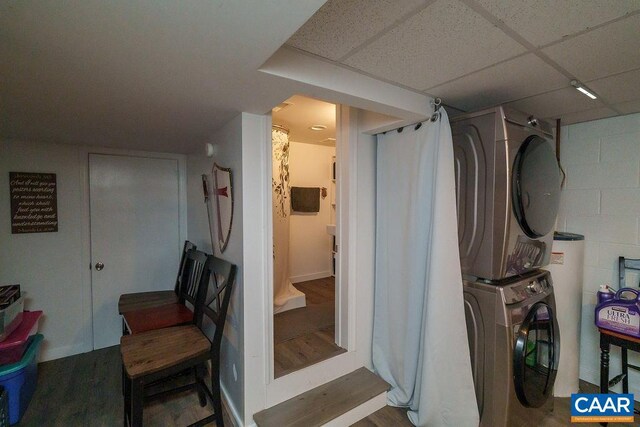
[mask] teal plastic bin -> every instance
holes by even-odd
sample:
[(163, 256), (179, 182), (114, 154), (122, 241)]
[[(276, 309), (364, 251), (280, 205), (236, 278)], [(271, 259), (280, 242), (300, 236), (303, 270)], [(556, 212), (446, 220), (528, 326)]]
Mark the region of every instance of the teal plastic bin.
[(7, 365), (0, 366), (0, 386), (4, 387), (8, 395), (8, 407), (9, 423), (12, 425), (18, 423), (27, 409), (37, 385), (37, 363), (40, 346), (43, 340), (43, 335), (37, 334), (31, 338), (28, 348), (19, 362)]

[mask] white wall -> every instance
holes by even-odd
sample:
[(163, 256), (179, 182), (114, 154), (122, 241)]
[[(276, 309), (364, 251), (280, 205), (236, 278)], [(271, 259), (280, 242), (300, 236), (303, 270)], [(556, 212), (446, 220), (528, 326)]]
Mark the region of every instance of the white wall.
[[(78, 146), (2, 141), (0, 145), (0, 284), (10, 284), (19, 283), (26, 296), (25, 309), (45, 311), (39, 327), (45, 338), (41, 355), (42, 361), (91, 350), (92, 338), (90, 303), (90, 289), (83, 285), (82, 269), (82, 233), (83, 207), (82, 166)], [(58, 213), (59, 225), (58, 233), (11, 234), (9, 184), (9, 171), (24, 172), (47, 172), (57, 174)]]
[[(10, 141), (0, 141), (0, 284), (11, 283), (20, 283), (26, 295), (25, 310), (43, 310), (44, 315), (40, 322), (40, 331), (45, 338), (40, 357), (41, 362), (93, 350), (91, 298), (90, 257), (90, 238), (88, 200), (88, 152), (160, 156), (178, 159), (181, 170), (180, 199), (181, 206), (180, 235), (185, 238), (186, 210), (184, 192), (184, 157), (179, 155), (108, 149), (75, 145)], [(11, 234), (10, 222), (9, 171), (26, 172), (48, 172), (57, 174), (59, 230), (53, 233)]]
[[(561, 160), (567, 175), (566, 185), (561, 194), (561, 208), (558, 220), (558, 229), (585, 235), (585, 261), (582, 309), (580, 365), (580, 378), (599, 385), (599, 338), (594, 323), (594, 311), (597, 291), (600, 285), (608, 283), (617, 288), (618, 278), (617, 257), (640, 258), (640, 113), (566, 126), (562, 130)], [(613, 346), (611, 354), (611, 376), (619, 374), (619, 350)], [(640, 395), (640, 374), (630, 370), (630, 391)], [(627, 285), (638, 287), (639, 275), (627, 275)], [(629, 351), (629, 363), (640, 365), (640, 356)]]
[(291, 282), (296, 283), (332, 275), (332, 236), (326, 232), (326, 225), (330, 224), (332, 207), (330, 194), (331, 190), (331, 170), (332, 158), (335, 154), (335, 147), (324, 146), (290, 141), (289, 169), (291, 186), (304, 187), (325, 187), (327, 191), (327, 197), (320, 200), (320, 209), (318, 213), (300, 213), (292, 212), (290, 218), (290, 253), (289, 271)]
[(357, 180), (356, 184), (357, 192), (356, 253), (356, 273), (358, 279), (355, 284), (357, 311), (356, 326), (356, 345), (360, 364), (373, 370), (372, 357), (373, 317), (374, 305), (375, 263), (375, 231), (376, 209), (376, 164), (377, 140), (375, 136), (362, 133), (369, 130), (371, 126), (366, 122), (367, 112), (358, 111), (356, 115), (358, 126), (357, 155)]
[[(204, 202), (201, 174), (210, 174), (214, 161), (223, 167), (232, 168), (234, 209), (232, 229), (225, 252), (221, 254), (216, 241), (214, 251), (216, 256), (234, 263), (238, 269), (225, 327), (221, 351), (221, 381), (223, 389), (234, 416), (240, 419), (244, 409), (244, 373), (243, 350), (244, 345), (243, 324), (243, 252), (242, 147), (242, 116), (238, 115), (207, 140), (217, 146), (215, 155), (212, 159), (202, 155), (187, 157), (188, 239), (197, 245), (198, 249), (211, 253), (211, 240), (206, 206)], [(210, 176), (210, 183), (214, 183)]]
[(245, 263), (244, 274), (243, 312), (244, 322), (244, 362), (246, 383), (243, 418), (246, 426), (252, 424), (252, 415), (266, 407), (265, 379), (269, 376), (269, 368), (267, 364), (267, 337), (271, 337), (268, 319), (272, 318), (273, 294), (266, 280), (272, 272), (269, 267), (272, 253), (271, 239), (266, 230), (271, 222), (272, 202), (271, 175), (270, 167), (271, 161), (271, 116), (242, 113), (242, 144), (243, 164), (242, 177), (244, 185), (242, 197), (244, 209), (242, 219), (244, 226), (244, 238), (243, 255)]

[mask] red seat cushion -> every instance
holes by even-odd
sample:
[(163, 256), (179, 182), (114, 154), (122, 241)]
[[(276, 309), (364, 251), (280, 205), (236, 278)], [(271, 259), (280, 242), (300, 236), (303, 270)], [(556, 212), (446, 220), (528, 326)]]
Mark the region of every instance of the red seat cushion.
[(191, 323), (193, 319), (193, 312), (183, 304), (177, 303), (173, 303), (124, 313), (123, 317), (131, 334), (137, 334), (142, 332), (154, 330)]

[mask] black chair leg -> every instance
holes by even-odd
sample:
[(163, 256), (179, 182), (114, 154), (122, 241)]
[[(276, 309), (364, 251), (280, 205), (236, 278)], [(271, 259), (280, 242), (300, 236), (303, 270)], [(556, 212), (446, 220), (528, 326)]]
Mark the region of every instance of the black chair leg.
[[(610, 344), (602, 332), (600, 335), (600, 347), (601, 351), (600, 360), (600, 394), (608, 394), (609, 390), (609, 376)], [(600, 425), (602, 426), (606, 426), (609, 424), (606, 422), (601, 422)]]
[(123, 396), (125, 395), (126, 391), (125, 389), (126, 377), (124, 366), (125, 365), (121, 364), (121, 389)]
[(193, 368), (195, 376), (196, 382), (196, 389), (198, 394), (200, 406), (204, 408), (207, 404), (206, 393), (206, 386), (205, 382), (206, 374), (206, 368), (204, 365), (200, 365)]
[(214, 412), (216, 419), (216, 423), (218, 427), (224, 427), (224, 422), (222, 408), (222, 403), (220, 387), (219, 369), (219, 365), (216, 360), (212, 360), (211, 379), (211, 388), (213, 397), (212, 401)]
[[(130, 419), (131, 399), (131, 390), (130, 383), (129, 379), (125, 376), (123, 376), (123, 383), (124, 407), (123, 422), (124, 427), (128, 427)], [(123, 372), (124, 374), (124, 367)]]
[(627, 348), (622, 347), (621, 350), (622, 371), (623, 377), (623, 392), (624, 394), (628, 394), (629, 385), (628, 374), (628, 359)]
[(144, 385), (141, 380), (137, 379), (133, 379), (130, 381), (131, 409), (131, 427), (142, 427), (143, 417), (144, 393)]
[[(130, 333), (129, 332), (123, 317), (122, 320), (122, 336), (127, 335)], [(125, 390), (125, 376), (124, 365), (120, 365), (122, 366), (122, 392), (124, 396)]]

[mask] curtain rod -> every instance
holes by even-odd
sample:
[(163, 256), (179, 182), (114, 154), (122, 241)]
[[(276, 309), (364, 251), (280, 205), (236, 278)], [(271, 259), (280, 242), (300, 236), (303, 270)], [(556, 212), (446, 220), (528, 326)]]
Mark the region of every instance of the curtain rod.
[(442, 100), (438, 97), (429, 103), (433, 106), (434, 111), (430, 118), (419, 122), (404, 126), (394, 129), (388, 131), (380, 132), (373, 135), (385, 134), (388, 132), (396, 131), (400, 134), (404, 129), (406, 127), (414, 126), (414, 130), (418, 130), (422, 125), (426, 121), (436, 122), (441, 116), (439, 110), (442, 105)]

